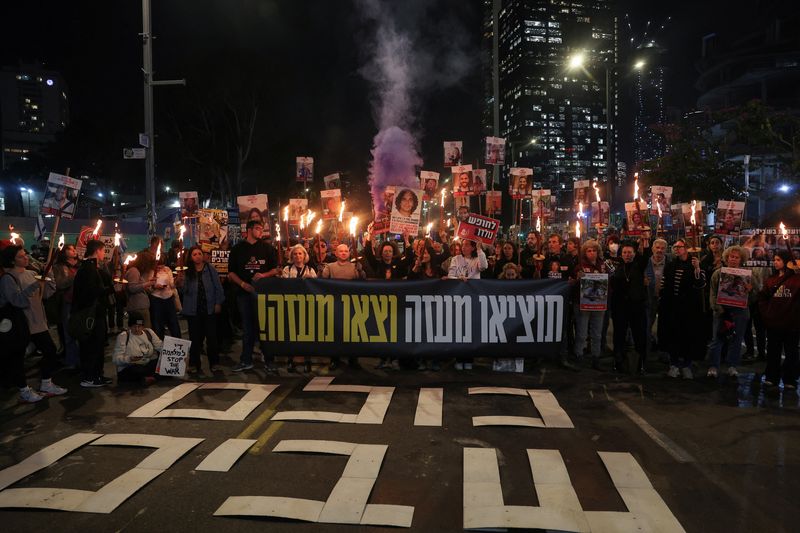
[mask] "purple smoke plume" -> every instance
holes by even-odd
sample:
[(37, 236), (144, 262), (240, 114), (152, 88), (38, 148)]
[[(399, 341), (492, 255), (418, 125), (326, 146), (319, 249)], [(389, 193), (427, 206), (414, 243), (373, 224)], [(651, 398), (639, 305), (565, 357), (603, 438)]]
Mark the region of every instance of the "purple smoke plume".
[(371, 191), (377, 217), (377, 209), (383, 205), (381, 198), (384, 188), (393, 185), (419, 188), (419, 182), (416, 176), (416, 169), (422, 165), (422, 160), (416, 149), (416, 143), (411, 134), (396, 126), (391, 126), (382, 130), (375, 136), (373, 149), (371, 150), (372, 158), (370, 165), (370, 179)]

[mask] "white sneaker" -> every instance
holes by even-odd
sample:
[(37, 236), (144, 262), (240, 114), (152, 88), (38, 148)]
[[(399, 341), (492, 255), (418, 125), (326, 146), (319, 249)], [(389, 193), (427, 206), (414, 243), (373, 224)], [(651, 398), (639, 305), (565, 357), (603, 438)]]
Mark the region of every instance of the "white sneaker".
[(681, 369), (682, 378), (686, 379), (693, 379), (693, 374), (690, 367), (685, 367)]
[(707, 377), (712, 378), (716, 378), (718, 375), (718, 371), (716, 367), (709, 367), (707, 373)]
[(464, 365), (463, 365), (465, 370), (472, 370), (473, 368), (473, 364), (471, 363), (464, 363)]
[(67, 391), (67, 389), (59, 386), (57, 384), (53, 383), (51, 379), (43, 379), (39, 389), (39, 393), (45, 396), (56, 396), (65, 394)]
[(728, 376), (733, 377), (738, 377), (738, 372), (736, 368), (737, 367), (729, 367), (727, 371)]
[(455, 369), (458, 370), (463, 370), (464, 366), (463, 363), (459, 362), (456, 362), (455, 365)]
[(668, 373), (667, 371), (667, 376), (672, 378), (676, 378), (679, 377), (680, 373), (680, 369), (678, 367), (674, 366), (670, 366)]
[(19, 401), (23, 403), (34, 403), (40, 401), (45, 397), (40, 395), (35, 391), (28, 386), (23, 389), (20, 389), (19, 396)]

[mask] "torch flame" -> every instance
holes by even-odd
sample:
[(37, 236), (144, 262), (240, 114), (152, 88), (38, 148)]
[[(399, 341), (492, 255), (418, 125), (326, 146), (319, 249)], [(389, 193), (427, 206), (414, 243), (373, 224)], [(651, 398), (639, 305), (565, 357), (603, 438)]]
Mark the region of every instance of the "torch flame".
[(432, 230), (433, 223), (428, 223), (426, 227), (426, 236), (429, 237), (430, 237), (431, 233), (431, 228)]
[(10, 237), (11, 243), (15, 245), (18, 244), (17, 240), (20, 239), (20, 235), (19, 234), (12, 231), (10, 234)]
[(690, 221), (693, 226), (696, 225), (696, 215), (695, 217), (697, 201), (696, 200), (692, 200), (691, 207), (691, 216)]
[(581, 201), (580, 200), (579, 205), (578, 217), (583, 217), (583, 202)]
[(634, 191), (633, 198), (634, 201), (637, 202), (639, 201), (639, 191), (638, 176), (638, 172), (636, 172), (635, 175)]
[(283, 218), (284, 222), (288, 222), (289, 216), (289, 206), (285, 206), (283, 212)]
[(132, 261), (136, 260), (137, 256), (138, 255), (134, 254), (132, 255), (128, 255), (125, 260), (123, 264), (127, 267)]
[(596, 180), (592, 185), (595, 192), (597, 202), (600, 203), (601, 200), (600, 195), (599, 189), (597, 185), (597, 184)]
[(541, 217), (539, 216), (537, 216), (536, 229), (537, 233), (541, 231)]
[(314, 218), (315, 218), (316, 214), (314, 211), (309, 210), (307, 213), (306, 220), (306, 225), (309, 226)]
[(98, 237), (102, 224), (102, 219), (98, 219), (96, 223), (96, 225), (92, 233), (92, 237), (93, 239)]
[(341, 222), (343, 221), (343, 214), (345, 209), (346, 201), (342, 200), (340, 207), (339, 215), (338, 217), (338, 221)]
[(306, 216), (307, 215), (303, 214), (300, 216), (299, 223), (299, 229), (302, 230), (305, 228), (305, 220)]
[(663, 214), (661, 204), (656, 198), (656, 202), (658, 213), (658, 218), (661, 219)]
[(782, 237), (783, 239), (788, 240), (788, 232), (784, 223), (780, 221), (779, 227), (781, 231)]
[(576, 219), (575, 226), (575, 233), (577, 238), (579, 238), (581, 237), (581, 233), (580, 222), (577, 220)]
[(278, 243), (281, 239), (280, 226), (279, 222), (275, 224), (276, 234), (276, 241), (278, 241)]
[(321, 218), (317, 223), (315, 229), (315, 234), (319, 234), (322, 228), (323, 221)]
[(156, 261), (160, 261), (161, 257), (161, 251), (162, 245), (160, 241), (157, 247), (156, 255), (155, 257)]
[(359, 218), (355, 216), (353, 216), (349, 223), (349, 227), (350, 233), (354, 238), (356, 235), (357, 227)]
[(62, 250), (65, 245), (65, 238), (63, 233), (62, 233), (58, 241), (58, 249), (59, 251)]
[(448, 229), (450, 228), (452, 223), (452, 219), (448, 219), (447, 221), (447, 225)]
[(440, 207), (443, 208), (444, 208), (445, 202), (446, 189), (443, 188), (441, 191), (441, 200)]
[(181, 224), (179, 230), (179, 240), (183, 243), (186, 230), (186, 226), (183, 224)]

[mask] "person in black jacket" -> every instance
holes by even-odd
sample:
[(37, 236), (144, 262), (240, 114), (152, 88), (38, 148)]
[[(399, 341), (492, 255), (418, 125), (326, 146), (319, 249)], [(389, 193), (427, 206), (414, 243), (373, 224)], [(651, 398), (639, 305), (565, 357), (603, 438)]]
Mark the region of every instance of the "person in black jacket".
[(104, 257), (104, 243), (99, 240), (90, 240), (87, 244), (84, 260), (76, 273), (73, 289), (72, 315), (95, 305), (94, 315), (95, 319), (94, 327), (89, 337), (83, 341), (79, 341), (83, 378), (80, 385), (87, 388), (100, 387), (110, 384), (112, 380), (103, 377), (104, 351), (107, 333), (106, 317), (109, 304), (109, 297), (113, 292), (113, 285), (109, 275), (103, 268), (98, 268), (98, 263), (102, 264)]
[(610, 308), (613, 325), (613, 337), (614, 371), (621, 371), (623, 363), (628, 329), (630, 328), (638, 355), (637, 370), (641, 375), (645, 372), (646, 350), (646, 336), (647, 318), (646, 309), (648, 293), (646, 287), (646, 279), (645, 272), (650, 253), (647, 239), (641, 239), (644, 246), (643, 253), (638, 253), (639, 246), (634, 241), (626, 241), (620, 246), (622, 261), (610, 276)]
[(376, 257), (372, 244), (370, 235), (368, 232), (365, 239), (364, 252), (364, 258), (371, 268), (374, 279), (403, 279), (408, 275), (410, 268), (414, 263), (415, 257), (408, 234), (403, 235), (404, 245), (404, 253), (401, 255), (396, 244), (390, 240), (385, 241), (378, 246), (379, 252), (379, 257)]
[(669, 377), (677, 378), (680, 374), (686, 379), (692, 379), (693, 375), (690, 367), (692, 359), (699, 359), (705, 356), (707, 336), (704, 329), (703, 312), (703, 289), (706, 284), (705, 272), (701, 269), (698, 257), (690, 257), (684, 239), (679, 239), (673, 244), (674, 259), (666, 264), (662, 278), (661, 296), (659, 318), (664, 320), (667, 346), (670, 357)]

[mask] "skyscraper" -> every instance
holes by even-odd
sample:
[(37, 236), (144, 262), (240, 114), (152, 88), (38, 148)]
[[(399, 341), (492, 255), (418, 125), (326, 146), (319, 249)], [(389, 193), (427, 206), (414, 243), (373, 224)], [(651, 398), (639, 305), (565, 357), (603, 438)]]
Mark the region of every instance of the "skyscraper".
[[(486, 88), (486, 110), (484, 122), (486, 134), (506, 137), (510, 152), (507, 164), (534, 168), (534, 181), (557, 193), (571, 191), (573, 180), (597, 178), (604, 182), (613, 163), (616, 134), (613, 126), (616, 104), (617, 22), (614, 0), (484, 0), (485, 22), (484, 28)], [(612, 111), (611, 122), (606, 112), (609, 106)], [(492, 119), (496, 114), (497, 124)]]
[(636, 58), (646, 66), (640, 69), (635, 69), (635, 109), (633, 139), (634, 160), (637, 164), (643, 161), (655, 159), (664, 155), (664, 145), (663, 138), (654, 130), (653, 126), (666, 124), (664, 97), (665, 68), (662, 60), (667, 51), (654, 40), (649, 40), (636, 47)]

